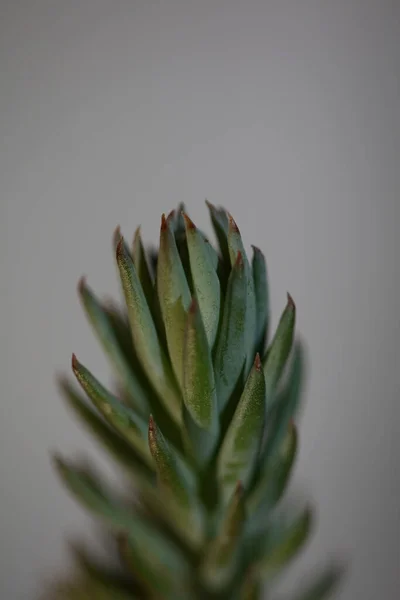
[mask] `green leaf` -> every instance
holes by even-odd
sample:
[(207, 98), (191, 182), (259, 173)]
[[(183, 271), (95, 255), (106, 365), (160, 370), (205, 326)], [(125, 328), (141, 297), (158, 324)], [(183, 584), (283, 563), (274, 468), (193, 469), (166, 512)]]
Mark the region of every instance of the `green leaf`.
[(141, 363), (147, 375), (165, 406), (177, 423), (181, 423), (181, 400), (166, 357), (160, 345), (155, 327), (147, 301), (132, 261), (124, 250), (123, 237), (117, 248), (117, 261), (120, 272), (121, 280), (127, 306), (129, 319), (136, 352)]
[(119, 542), (120, 554), (125, 564), (142, 584), (147, 591), (151, 598), (164, 598), (168, 600), (188, 600), (187, 590), (190, 573), (187, 565), (181, 556), (175, 552), (171, 552), (171, 548), (167, 542), (161, 538), (153, 540), (147, 540), (145, 545), (141, 544), (141, 539), (133, 535), (122, 535)]
[(239, 481), (235, 487), (225, 514), (222, 517), (218, 532), (210, 544), (205, 553), (203, 562), (200, 568), (201, 576), (210, 588), (217, 590), (227, 585), (234, 576), (240, 556), (241, 538), (246, 517), (244, 499), (244, 489)]
[(187, 320), (184, 351), (184, 369), (183, 396), (185, 409), (189, 414), (184, 416), (184, 421), (188, 430), (190, 444), (194, 458), (202, 466), (210, 457), (218, 440), (219, 428), (219, 418), (218, 407), (211, 353), (202, 319), (197, 302), (193, 299), (189, 312)]
[(262, 524), (268, 524), (268, 519), (272, 510), (276, 507), (278, 503), (281, 499), (287, 487), (293, 468), (297, 452), (298, 441), (297, 430), (295, 424), (291, 423), (279, 452), (271, 456), (267, 463), (263, 474), (256, 487), (249, 497), (246, 504), (248, 511), (251, 516), (248, 523), (248, 529), (253, 532), (264, 528)]
[(68, 405), (98, 441), (122, 467), (135, 476), (135, 482), (142, 478), (151, 481), (153, 474), (146, 461), (144, 461), (139, 453), (122, 437), (107, 425), (94, 411), (90, 409), (85, 400), (75, 391), (73, 387), (66, 379), (59, 381), (60, 390), (64, 397)]
[(202, 516), (197, 502), (196, 493), (197, 482), (194, 474), (190, 468), (172, 447), (165, 438), (151, 415), (148, 430), (148, 437), (150, 450), (155, 462), (159, 485), (164, 494), (171, 500), (178, 505), (181, 512), (181, 516), (186, 525), (200, 534), (202, 527)]
[(135, 407), (140, 413), (147, 416), (149, 412), (148, 396), (148, 392), (128, 362), (121, 348), (115, 333), (115, 330), (109, 313), (105, 310), (100, 302), (86, 284), (85, 278), (81, 278), (78, 288), (79, 294), (88, 319), (113, 366), (115, 367), (121, 381), (130, 397), (133, 399)]
[(240, 480), (246, 489), (250, 482), (256, 466), (265, 422), (265, 386), (264, 375), (259, 355), (257, 353), (254, 365), (249, 375), (231, 423), (223, 442), (217, 461), (217, 469), (219, 484), (223, 497), (230, 497), (237, 481)]
[(245, 348), (246, 309), (247, 291), (247, 286), (242, 255), (238, 253), (237, 259), (229, 277), (227, 292), (224, 303), (222, 321), (216, 344), (214, 363), (214, 369), (219, 408), (220, 412), (224, 409), (232, 393), (241, 374), (246, 355)]
[(276, 387), (284, 370), (287, 360), (291, 350), (294, 336), (296, 311), (294, 301), (288, 293), (287, 305), (281, 317), (273, 339), (268, 350), (264, 366), (266, 385), (267, 409), (269, 409), (274, 401), (274, 395), (276, 391)]
[(169, 353), (175, 376), (182, 389), (183, 379), (183, 352), (186, 318), (187, 311), (191, 301), (190, 291), (171, 227), (163, 214), (160, 235), (160, 246), (157, 269), (157, 286), (160, 305), (164, 322)]
[(291, 600), (328, 600), (336, 590), (342, 575), (342, 569), (337, 565), (331, 565), (315, 576), (307, 585), (303, 585), (299, 592), (294, 595)]
[(109, 423), (139, 452), (143, 459), (151, 465), (152, 463), (146, 442), (147, 426), (146, 422), (141, 416), (137, 414), (130, 408), (122, 404), (118, 399), (102, 386), (89, 370), (79, 363), (75, 355), (72, 355), (72, 369), (79, 383), (95, 406)]
[(150, 301), (152, 300), (153, 296), (154, 281), (149, 265), (144, 247), (142, 241), (140, 226), (135, 231), (132, 250), (132, 257), (134, 266), (142, 287), (145, 297)]
[(229, 264), (230, 260), (229, 258), (228, 239), (228, 232), (229, 224), (227, 212), (221, 207), (218, 208), (206, 200), (206, 204), (209, 210), (210, 215), (213, 228), (218, 241), (218, 242), (223, 260), (225, 263)]
[(220, 285), (218, 276), (215, 269), (215, 261), (212, 257), (209, 243), (205, 241), (202, 235), (187, 215), (184, 215), (191, 270), (194, 287), (206, 333), (209, 346), (212, 350), (217, 333), (220, 314)]
[(277, 397), (275, 405), (270, 414), (270, 422), (271, 426), (267, 436), (265, 447), (263, 451), (263, 461), (267, 460), (277, 452), (283, 443), (286, 433), (291, 422), (296, 416), (300, 403), (305, 375), (305, 370), (304, 349), (301, 343), (297, 342), (294, 349), (288, 381), (284, 389)]
[(247, 290), (246, 313), (245, 338), (246, 363), (245, 368), (245, 377), (246, 377), (254, 361), (256, 337), (256, 301), (253, 276), (247, 256), (244, 247), (238, 226), (231, 215), (229, 216), (228, 244), (231, 263), (232, 267), (239, 251), (243, 258)]
[(306, 508), (306, 510), (289, 526), (286, 529), (281, 535), (277, 542), (267, 553), (263, 558), (256, 566), (257, 570), (265, 577), (269, 579), (277, 575), (295, 558), (306, 542), (311, 532), (311, 512), (310, 508)]
[(270, 307), (267, 269), (265, 257), (259, 248), (252, 246), (253, 250), (252, 269), (254, 285), (254, 289), (256, 302), (256, 350), (263, 356), (268, 333), (269, 316)]
[(54, 464), (60, 477), (69, 490), (82, 505), (107, 521), (110, 526), (118, 532), (123, 533), (129, 541), (131, 547), (135, 552), (135, 556), (138, 560), (137, 565), (139, 573), (143, 576), (145, 571), (154, 578), (163, 576), (164, 584), (171, 577), (181, 580), (187, 575), (188, 566), (184, 557), (174, 544), (162, 536), (154, 526), (133, 512), (129, 511), (113, 498), (109, 492), (90, 474), (79, 468), (75, 467), (56, 455), (54, 459)]

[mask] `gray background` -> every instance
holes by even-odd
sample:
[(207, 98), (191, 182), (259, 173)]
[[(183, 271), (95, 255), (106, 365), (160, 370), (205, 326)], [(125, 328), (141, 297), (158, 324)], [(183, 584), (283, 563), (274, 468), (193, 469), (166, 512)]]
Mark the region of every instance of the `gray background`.
[(110, 379), (106, 362), (87, 325), (76, 296), (76, 282), (83, 273), (98, 293), (116, 295), (119, 291), (111, 248), (111, 234), (118, 223), (129, 237), (140, 222), (146, 239), (156, 243), (161, 215), (183, 200), (196, 223), (209, 229), (204, 199), (227, 206), (237, 219), (247, 247), (254, 242), (266, 252), (269, 268), (275, 325), (289, 289), (298, 305), (298, 328), (308, 342), (311, 365), (296, 481), (318, 505), (318, 529), (309, 548), (290, 571), (287, 586), (318, 561), (337, 553), (349, 558), (351, 569), (340, 597), (344, 600), (397, 600), (400, 588), (399, 441), (399, 227), (400, 223), (399, 2), (378, 0), (260, 0), (78, 1), (2, 0), (0, 11), (1, 326), (0, 515), (0, 597), (5, 600), (32, 598), (52, 570), (66, 565), (65, 537), (76, 533), (94, 536), (91, 520), (66, 494), (50, 468), (49, 449), (58, 449), (72, 456), (81, 448), (111, 473), (110, 464), (67, 411), (58, 394), (53, 374), (69, 369), (71, 351), (106, 382)]

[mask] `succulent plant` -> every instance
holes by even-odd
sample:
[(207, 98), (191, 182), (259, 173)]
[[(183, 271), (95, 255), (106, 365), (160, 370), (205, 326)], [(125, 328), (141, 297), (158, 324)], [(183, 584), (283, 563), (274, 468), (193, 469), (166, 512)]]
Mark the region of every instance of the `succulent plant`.
[[(121, 564), (119, 568), (80, 557), (81, 570), (78, 579), (58, 585), (54, 597), (69, 599), (129, 600), (134, 598), (176, 600), (255, 600), (274, 591), (274, 585), (308, 539), (312, 526), (312, 510), (308, 506), (295, 513), (282, 510), (282, 500), (293, 470), (297, 449), (297, 416), (304, 377), (304, 348), (295, 335), (296, 307), (290, 295), (273, 336), (269, 336), (270, 319), (267, 269), (263, 253), (254, 246), (250, 262), (234, 219), (224, 210), (207, 203), (218, 244), (217, 250), (194, 224), (181, 206), (161, 220), (159, 251), (146, 251), (138, 228), (130, 246), (118, 229), (114, 237), (116, 259), (125, 305), (123, 309), (100, 300), (82, 279), (78, 291), (86, 314), (118, 378), (115, 392), (111, 392), (73, 355), (71, 367), (85, 396), (66, 380), (62, 385), (70, 406), (96, 437), (104, 445), (133, 486), (128, 498), (119, 494), (90, 468), (54, 455), (54, 464), (65, 485), (84, 507), (100, 518), (112, 535)], [(294, 596), (295, 600), (322, 600), (330, 596), (337, 578), (336, 568), (328, 568)]]

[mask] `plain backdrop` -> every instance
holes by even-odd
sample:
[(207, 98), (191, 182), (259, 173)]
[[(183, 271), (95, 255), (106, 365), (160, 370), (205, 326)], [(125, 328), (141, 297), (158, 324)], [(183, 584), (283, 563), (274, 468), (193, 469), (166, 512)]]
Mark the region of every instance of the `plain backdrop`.
[(139, 223), (147, 242), (157, 243), (161, 215), (183, 200), (196, 224), (210, 231), (204, 198), (230, 209), (237, 221), (248, 249), (255, 243), (267, 254), (274, 327), (290, 290), (298, 306), (298, 329), (308, 343), (310, 367), (295, 480), (317, 506), (317, 529), (302, 558), (291, 567), (285, 586), (291, 588), (318, 563), (338, 554), (349, 560), (349, 572), (338, 598), (345, 600), (398, 600), (400, 585), (399, 369), (400, 81), (398, 1), (346, 0), (1, 0), (0, 5), (0, 227), (1, 301), (0, 536), (0, 597), (5, 600), (33, 599), (48, 576), (67, 565), (67, 538), (94, 538), (92, 519), (65, 493), (52, 469), (48, 453), (55, 448), (70, 457), (82, 451), (112, 475), (112, 466), (63, 404), (55, 383), (55, 373), (68, 372), (72, 351), (106, 383), (111, 373), (84, 317), (76, 293), (76, 283), (83, 273), (97, 293), (120, 297), (111, 241), (116, 225), (130, 238)]

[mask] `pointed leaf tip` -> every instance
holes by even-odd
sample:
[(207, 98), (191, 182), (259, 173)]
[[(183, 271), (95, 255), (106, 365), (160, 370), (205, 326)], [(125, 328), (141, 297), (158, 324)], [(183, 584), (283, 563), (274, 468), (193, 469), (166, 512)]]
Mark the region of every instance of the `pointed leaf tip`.
[(167, 220), (165, 214), (166, 213), (163, 213), (161, 219), (161, 231), (163, 231), (167, 230), (168, 224), (167, 225)]
[(116, 252), (117, 258), (123, 256), (124, 252), (124, 239), (122, 235), (120, 235), (119, 240), (116, 247)]
[(86, 289), (87, 285), (87, 280), (86, 276), (83, 275), (79, 280), (77, 286), (78, 293), (80, 294)]
[(257, 353), (255, 359), (254, 365), (256, 369), (258, 372), (262, 370), (262, 364), (261, 360), (260, 355), (261, 354)]
[(287, 292), (287, 302), (288, 306), (292, 308), (294, 311), (296, 308), (296, 306), (292, 296), (291, 296), (289, 292)]
[(228, 213), (229, 221), (229, 225), (233, 232), (234, 231), (236, 233), (240, 233), (240, 231), (234, 219), (230, 213)]
[(187, 229), (195, 231), (197, 228), (196, 226), (190, 218), (186, 213), (182, 212), (183, 218), (184, 218)]
[(76, 353), (72, 353), (72, 357), (71, 362), (72, 368), (75, 372), (79, 367), (79, 362), (75, 354)]

